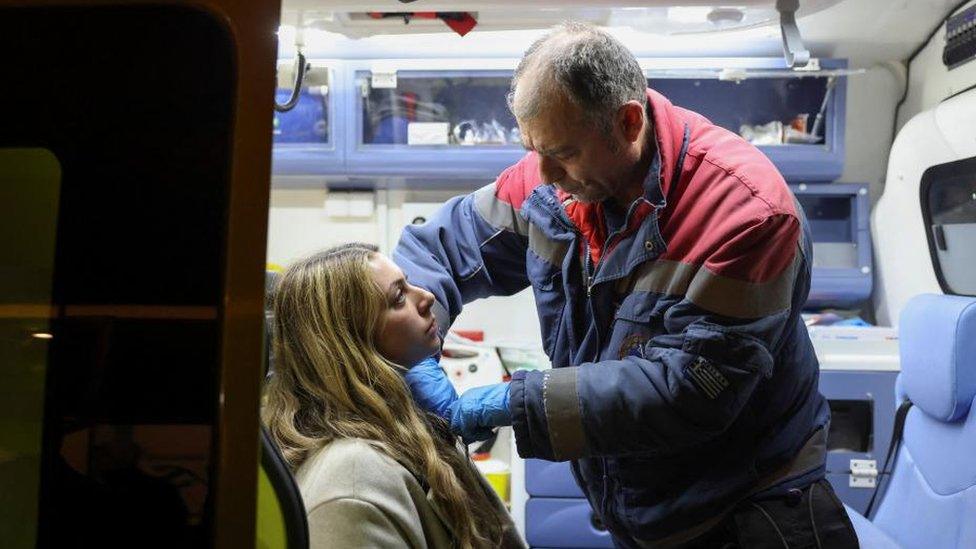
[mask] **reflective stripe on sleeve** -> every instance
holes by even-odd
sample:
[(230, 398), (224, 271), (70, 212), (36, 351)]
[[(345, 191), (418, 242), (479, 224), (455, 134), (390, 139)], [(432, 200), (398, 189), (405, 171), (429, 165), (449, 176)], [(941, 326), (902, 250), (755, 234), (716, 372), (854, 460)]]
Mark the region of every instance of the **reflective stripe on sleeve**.
[(567, 367), (547, 370), (543, 384), (543, 399), (549, 431), (550, 442), (555, 459), (560, 461), (582, 457), (585, 447), (585, 439), (582, 422), (577, 384), (578, 367)]

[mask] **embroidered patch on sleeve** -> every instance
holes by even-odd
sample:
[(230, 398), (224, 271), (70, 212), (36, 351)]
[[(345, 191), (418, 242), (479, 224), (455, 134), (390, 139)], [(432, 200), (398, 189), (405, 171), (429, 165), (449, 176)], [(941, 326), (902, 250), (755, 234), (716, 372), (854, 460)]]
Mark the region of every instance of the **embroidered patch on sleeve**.
[(710, 399), (716, 399), (723, 390), (729, 386), (729, 382), (715, 366), (709, 361), (703, 357), (698, 357), (686, 368), (694, 384)]

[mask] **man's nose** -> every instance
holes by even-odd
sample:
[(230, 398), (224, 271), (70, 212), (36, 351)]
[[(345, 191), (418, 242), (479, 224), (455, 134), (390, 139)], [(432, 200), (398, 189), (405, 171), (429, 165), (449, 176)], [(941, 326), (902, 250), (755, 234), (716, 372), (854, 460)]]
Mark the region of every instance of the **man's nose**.
[(557, 183), (561, 181), (565, 178), (566, 173), (559, 164), (558, 162), (544, 155), (540, 155), (540, 162), (539, 167), (540, 177), (545, 184)]

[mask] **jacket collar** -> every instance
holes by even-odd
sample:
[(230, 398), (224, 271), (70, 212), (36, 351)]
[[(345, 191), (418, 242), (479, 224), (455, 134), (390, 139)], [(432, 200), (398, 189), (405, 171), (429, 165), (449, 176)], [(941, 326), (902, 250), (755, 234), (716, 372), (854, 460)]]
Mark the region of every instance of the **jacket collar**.
[[(677, 169), (687, 135), (684, 122), (677, 115), (676, 108), (662, 95), (648, 88), (647, 93), (648, 107), (656, 148), (652, 162), (644, 181), (644, 202), (634, 209), (634, 215), (628, 221), (627, 234), (643, 222), (644, 218), (657, 208), (665, 207), (669, 189), (676, 183), (674, 179), (679, 173)], [(589, 244), (591, 258), (595, 264), (601, 260), (601, 251), (608, 237), (603, 204), (585, 204), (574, 200), (571, 195), (560, 190), (556, 190), (556, 199), (568, 218), (584, 237)]]
[[(662, 199), (666, 198), (672, 185), (677, 183), (673, 179), (677, 171), (677, 165), (685, 139), (685, 123), (677, 115), (676, 108), (667, 98), (651, 89), (647, 89), (647, 97), (652, 119), (657, 147), (658, 154), (660, 158), (658, 176), (658, 190)], [(645, 191), (647, 191), (649, 181), (645, 181)], [(648, 179), (652, 179), (650, 172)]]

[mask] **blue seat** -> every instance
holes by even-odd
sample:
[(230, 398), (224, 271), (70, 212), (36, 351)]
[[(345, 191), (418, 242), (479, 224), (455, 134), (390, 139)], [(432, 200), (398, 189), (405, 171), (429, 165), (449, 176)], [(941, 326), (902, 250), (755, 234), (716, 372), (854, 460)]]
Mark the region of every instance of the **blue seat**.
[(902, 443), (897, 452), (888, 489), (872, 521), (848, 509), (862, 546), (867, 549), (893, 547), (916, 548), (976, 548), (976, 411), (972, 408), (976, 393), (976, 298), (927, 294), (914, 297), (905, 307), (900, 318), (900, 345), (901, 369), (896, 388), (899, 401), (909, 398), (913, 403), (906, 417)]

